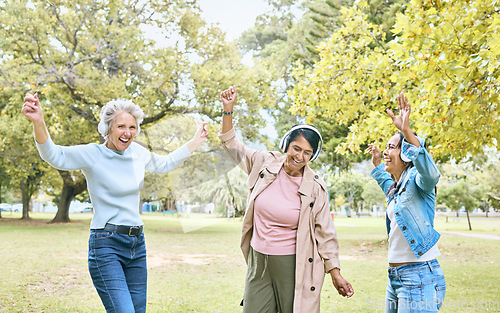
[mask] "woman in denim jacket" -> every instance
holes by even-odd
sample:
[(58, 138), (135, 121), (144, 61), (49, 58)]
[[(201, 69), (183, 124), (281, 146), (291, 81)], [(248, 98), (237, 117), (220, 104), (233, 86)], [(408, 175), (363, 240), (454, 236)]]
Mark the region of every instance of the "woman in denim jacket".
[(367, 151), (372, 154), (372, 162), (376, 167), (371, 174), (385, 193), (388, 199), (386, 222), (389, 239), (388, 259), (389, 265), (389, 277), (386, 292), (386, 312), (437, 312), (441, 307), (444, 299), (446, 286), (443, 272), (436, 258), (441, 255), (436, 242), (440, 236), (433, 226), (435, 211), (435, 187), (438, 182), (440, 174), (432, 158), (424, 147), (424, 140), (417, 137), (415, 133), (411, 130), (409, 120), (411, 107), (405, 95), (401, 93), (397, 98), (399, 106), (399, 116), (395, 116), (391, 110), (386, 110), (399, 132), (389, 140), (383, 154), (384, 164), (381, 163), (382, 154), (376, 146), (370, 144)]

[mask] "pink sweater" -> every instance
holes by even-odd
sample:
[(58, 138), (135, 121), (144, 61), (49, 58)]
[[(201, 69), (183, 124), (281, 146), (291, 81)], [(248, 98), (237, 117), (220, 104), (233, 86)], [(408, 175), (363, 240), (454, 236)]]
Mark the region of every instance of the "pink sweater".
[(254, 211), (253, 235), (251, 241), (251, 245), (255, 251), (269, 255), (287, 255), (296, 254), (296, 236), (299, 218), (301, 203), (298, 191), (303, 177), (293, 177), (289, 175), (281, 168), (275, 180), (255, 198)]

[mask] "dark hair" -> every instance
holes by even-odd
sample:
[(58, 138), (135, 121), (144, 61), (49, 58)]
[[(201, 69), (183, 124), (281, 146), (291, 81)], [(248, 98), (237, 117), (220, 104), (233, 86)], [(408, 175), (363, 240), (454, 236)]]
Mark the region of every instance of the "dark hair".
[(307, 140), (313, 149), (313, 155), (315, 154), (319, 146), (320, 138), (317, 133), (316, 133), (312, 130), (304, 128), (299, 128), (291, 132), (287, 141), (286, 144), (284, 151), (286, 152), (288, 149), (290, 142), (294, 141), (297, 137), (302, 136)]
[[(403, 147), (402, 146), (403, 139), (406, 139), (403, 134), (402, 132), (398, 132), (399, 136), (399, 141), (396, 147), (399, 148)], [(415, 132), (412, 133), (418, 138), (418, 136), (416, 132)], [(423, 146), (425, 149), (425, 142)]]

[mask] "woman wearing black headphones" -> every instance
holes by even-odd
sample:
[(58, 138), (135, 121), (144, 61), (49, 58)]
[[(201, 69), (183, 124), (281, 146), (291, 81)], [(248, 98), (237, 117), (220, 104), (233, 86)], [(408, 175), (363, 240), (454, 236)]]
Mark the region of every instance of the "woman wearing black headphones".
[(340, 274), (339, 254), (338, 243), (334, 225), (330, 214), (327, 187), (323, 180), (311, 170), (307, 163), (316, 159), (320, 152), (323, 141), (318, 130), (312, 126), (304, 124), (296, 125), (286, 133), (280, 143), (280, 147), (284, 153), (263, 151), (248, 148), (237, 139), (232, 123), (233, 108), (237, 95), (236, 88), (232, 87), (220, 93), (223, 106), (222, 130), (219, 137), (226, 152), (249, 176), (247, 184), (250, 189), (242, 229), (241, 248), (248, 265), (243, 304), (243, 312), (252, 313), (256, 312), (277, 313), (307, 312), (312, 313), (320, 311), (320, 294), (326, 272), (330, 274), (335, 287), (342, 296), (351, 297), (354, 292), (352, 286)]
[(372, 161), (376, 168), (370, 174), (378, 183), (388, 198), (387, 214), (386, 221), (389, 240), (388, 256), (389, 270), (389, 277), (386, 292), (386, 312), (394, 313), (399, 312), (437, 312), (442, 305), (445, 295), (446, 285), (443, 272), (437, 259), (440, 254), (437, 243), (440, 236), (433, 226), (435, 211), (435, 187), (439, 180), (440, 174), (432, 158), (424, 147), (424, 140), (417, 137), (415, 133), (410, 129), (409, 119), (411, 107), (405, 95), (401, 93), (397, 98), (399, 106), (399, 116), (395, 116), (390, 110), (386, 110), (399, 132), (389, 140), (383, 154), (384, 164), (381, 163), (382, 155), (379, 149), (374, 145), (370, 145), (367, 151), (372, 154)]

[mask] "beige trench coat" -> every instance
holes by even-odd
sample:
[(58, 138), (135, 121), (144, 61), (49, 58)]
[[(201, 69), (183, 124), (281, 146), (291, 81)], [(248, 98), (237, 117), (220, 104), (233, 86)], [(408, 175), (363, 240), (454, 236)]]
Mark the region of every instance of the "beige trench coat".
[[(302, 181), (298, 191), (301, 199), (301, 204), (296, 242), (296, 268), (294, 306), (294, 313), (309, 313), (320, 312), (320, 295), (325, 275), (335, 268), (340, 268), (339, 259), (339, 248), (335, 228), (330, 213), (327, 189), (325, 182), (306, 165), (304, 169)], [(247, 185), (249, 189), (247, 205), (242, 227), (241, 248), (247, 263), (253, 228), (253, 220), (254, 200), (266, 187), (274, 181), (285, 160), (285, 156), (278, 152), (270, 152), (251, 149), (242, 144), (237, 138), (234, 128), (223, 134), (218, 134), (224, 148), (228, 154), (248, 175)]]

